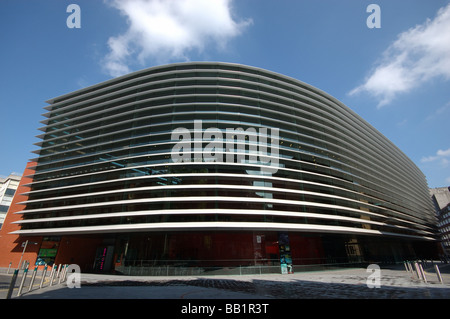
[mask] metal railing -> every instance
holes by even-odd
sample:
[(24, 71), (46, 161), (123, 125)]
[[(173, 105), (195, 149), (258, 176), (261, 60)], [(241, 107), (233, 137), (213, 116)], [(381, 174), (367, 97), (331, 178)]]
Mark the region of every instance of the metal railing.
[[(124, 275), (137, 276), (188, 276), (211, 275), (239, 275), (262, 274), (277, 274), (281, 273), (281, 264), (279, 259), (228, 259), (226, 260), (129, 260), (119, 266), (115, 266), (115, 273)], [(338, 259), (312, 258), (306, 259), (293, 259), (292, 268), (293, 272), (336, 269), (347, 267), (359, 267), (369, 264), (360, 260), (355, 260), (350, 262), (346, 259)]]

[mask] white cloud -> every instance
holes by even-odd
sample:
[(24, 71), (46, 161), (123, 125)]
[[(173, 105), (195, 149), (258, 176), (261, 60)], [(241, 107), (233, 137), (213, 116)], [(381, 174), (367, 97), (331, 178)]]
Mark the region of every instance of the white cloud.
[(424, 157), (421, 160), (422, 163), (432, 162), (436, 162), (440, 163), (443, 167), (446, 167), (450, 162), (450, 148), (446, 150), (443, 150), (439, 149), (436, 153), (436, 155)]
[(392, 101), (398, 94), (408, 92), (433, 78), (442, 77), (447, 80), (450, 79), (450, 4), (445, 7), (441, 8), (433, 20), (428, 19), (425, 23), (418, 25), (399, 35), (396, 41), (390, 45), (383, 55), (382, 62), (374, 68), (364, 83), (351, 91), (350, 95), (366, 92), (376, 97), (379, 101), (378, 107), (384, 106)]
[(108, 43), (110, 53), (104, 58), (104, 67), (113, 77), (130, 72), (130, 66), (137, 62), (143, 66), (150, 58), (159, 63), (164, 63), (176, 60), (189, 61), (189, 53), (194, 51), (203, 52), (207, 46), (213, 44), (220, 49), (224, 49), (228, 41), (232, 38), (239, 35), (253, 21), (247, 20), (236, 22), (232, 16), (231, 0), (105, 0), (127, 17), (128, 28), (125, 33), (109, 38)]
[(446, 150), (438, 150), (437, 153), (438, 156), (442, 156), (449, 157), (450, 155), (450, 148)]

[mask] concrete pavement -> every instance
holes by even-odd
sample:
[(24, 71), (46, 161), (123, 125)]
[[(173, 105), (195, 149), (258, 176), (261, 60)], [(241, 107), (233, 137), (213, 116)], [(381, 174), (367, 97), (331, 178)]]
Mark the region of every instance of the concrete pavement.
[[(373, 273), (364, 268), (345, 269), (329, 271), (302, 272), (288, 275), (274, 274), (230, 276), (151, 277), (145, 276), (121, 276), (90, 274), (81, 274), (81, 288), (68, 288), (66, 283), (57, 284), (40, 289), (34, 287), (29, 293), (27, 285), (20, 296), (16, 296), (17, 287), (14, 292), (13, 299), (170, 299), (174, 300), (199, 299), (260, 299), (264, 300), (277, 299), (450, 299), (450, 264), (441, 264), (440, 269), (444, 284), (440, 283), (432, 267), (428, 268), (425, 273), (427, 279), (426, 283), (400, 266), (393, 269), (380, 269), (379, 277), (375, 278)], [(3, 293), (6, 297), (4, 286)]]

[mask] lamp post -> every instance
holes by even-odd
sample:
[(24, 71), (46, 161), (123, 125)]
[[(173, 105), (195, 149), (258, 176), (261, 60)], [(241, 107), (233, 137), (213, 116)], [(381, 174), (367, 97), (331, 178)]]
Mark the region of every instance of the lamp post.
[[(20, 260), (18, 265), (18, 269), (20, 269), (20, 266), (25, 252), (28, 244), (29, 242), (29, 240), (27, 240), (21, 245), (24, 247)], [(30, 244), (34, 244), (35, 245), (39, 243), (35, 242), (30, 242)]]
[(28, 240), (26, 240), (25, 243), (22, 243), (23, 248), (24, 247), (21, 257), (19, 261), (18, 267), (16, 268), (20, 269), (21, 264), (26, 248), (28, 244)]

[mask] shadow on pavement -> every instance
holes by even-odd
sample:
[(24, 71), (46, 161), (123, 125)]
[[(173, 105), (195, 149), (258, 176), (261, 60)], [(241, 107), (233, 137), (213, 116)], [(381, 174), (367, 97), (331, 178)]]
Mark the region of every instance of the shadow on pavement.
[(79, 289), (70, 289), (63, 285), (56, 286), (41, 292), (25, 294), (17, 299), (259, 299), (263, 298), (272, 299), (450, 299), (450, 288), (441, 286), (437, 284), (431, 284), (421, 287), (405, 287), (383, 286), (379, 288), (369, 288), (363, 279), (360, 284), (318, 282), (305, 280), (275, 281), (256, 279), (245, 281), (229, 279), (209, 279), (199, 278), (190, 280), (144, 281), (101, 281), (93, 283), (82, 283)]

